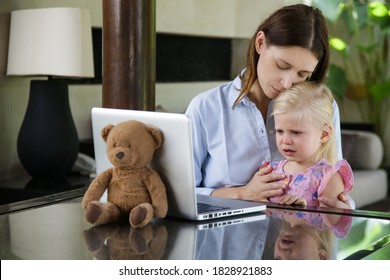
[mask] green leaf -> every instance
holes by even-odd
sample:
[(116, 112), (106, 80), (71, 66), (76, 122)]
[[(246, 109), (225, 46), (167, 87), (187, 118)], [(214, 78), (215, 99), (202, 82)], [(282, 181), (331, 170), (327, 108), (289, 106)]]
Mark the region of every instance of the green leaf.
[(366, 26), (368, 17), (367, 9), (366, 5), (362, 5), (358, 3), (355, 4), (354, 1), (348, 1), (345, 3), (345, 7), (341, 15), (341, 18), (344, 22), (348, 29), (349, 35), (354, 35), (359, 32), (358, 31)]
[(334, 64), (330, 64), (329, 70), (327, 78), (325, 83), (329, 88), (332, 91), (333, 95), (342, 100), (344, 99), (345, 92), (348, 84), (347, 78), (344, 70), (340, 67)]
[(331, 37), (329, 40), (330, 45), (336, 50), (342, 52), (346, 50), (347, 46), (347, 44), (341, 39), (337, 37)]
[(381, 100), (389, 96), (390, 96), (390, 80), (389, 80), (382, 83), (374, 84), (369, 86), (369, 91), (376, 100)]
[(367, 8), (369, 17), (371, 23), (378, 25), (383, 29), (385, 29), (389, 27), (390, 23), (390, 17), (388, 8), (382, 3), (378, 1), (374, 1), (374, 2), (369, 3)]
[(368, 10), (370, 17), (383, 18), (387, 16), (388, 16), (388, 10), (386, 6), (378, 1), (373, 1), (375, 2), (371, 2), (368, 6)]

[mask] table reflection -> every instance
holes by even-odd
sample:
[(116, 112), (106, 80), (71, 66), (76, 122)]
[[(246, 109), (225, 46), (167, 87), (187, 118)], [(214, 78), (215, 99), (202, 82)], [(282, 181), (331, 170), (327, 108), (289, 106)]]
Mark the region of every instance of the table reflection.
[(274, 243), (273, 258), (282, 260), (295, 259), (302, 260), (306, 259), (311, 260), (323, 260), (336, 259), (338, 239), (343, 238), (348, 234), (352, 224), (352, 217), (310, 212), (291, 211), (273, 210), (267, 210), (268, 214), (275, 219), (280, 219), (280, 228)]
[[(378, 250), (382, 250), (382, 254), (378, 259), (388, 259), (390, 255), (390, 240), (389, 236), (390, 224), (388, 220), (379, 220), (329, 214), (284, 210), (269, 210), (264, 214), (250, 215), (228, 219), (215, 220), (204, 223), (186, 221), (169, 218), (154, 221), (146, 227), (141, 229), (133, 229), (126, 223), (116, 223), (92, 227), (82, 232), (85, 245), (93, 259), (128, 259), (145, 260), (152, 259), (156, 260), (163, 259), (180, 260), (187, 259), (210, 260), (248, 260), (275, 259), (290, 260), (294, 259), (303, 260), (361, 259), (366, 257)], [(368, 245), (355, 233), (366, 223), (373, 225), (378, 229), (382, 225), (382, 234), (380, 238), (376, 237), (374, 246)], [(353, 224), (355, 227), (352, 238), (348, 239)]]
[(304, 209), (289, 209), (269, 208), (264, 212), (202, 222), (196, 222), (173, 218), (155, 219), (147, 226), (141, 229), (135, 229), (125, 222), (96, 226), (92, 226), (85, 221), (81, 204), (81, 197), (44, 206), (20, 211), (15, 211), (0, 215), (0, 259), (39, 259), (43, 260), (62, 259), (92, 259), (183, 260), (204, 259), (208, 260), (219, 259), (259, 260), (282, 259), (390, 259), (390, 216), (379, 217), (373, 213), (362, 216), (353, 216), (348, 213), (343, 214), (315, 212)]
[(196, 259), (301, 259), (319, 260), (336, 259), (337, 251), (338, 239), (346, 236), (351, 228), (352, 220), (350, 216), (331, 215), (320, 213), (285, 211), (279, 210), (267, 210), (267, 215), (263, 221), (247, 223), (199, 232), (197, 242), (197, 250)]
[(167, 231), (164, 225), (157, 225), (149, 224), (142, 228), (133, 228), (127, 223), (115, 223), (96, 226), (84, 231), (83, 234), (84, 241), (90, 253), (95, 259), (114, 260), (122, 260), (126, 259), (139, 260), (160, 260), (164, 254), (167, 240)]

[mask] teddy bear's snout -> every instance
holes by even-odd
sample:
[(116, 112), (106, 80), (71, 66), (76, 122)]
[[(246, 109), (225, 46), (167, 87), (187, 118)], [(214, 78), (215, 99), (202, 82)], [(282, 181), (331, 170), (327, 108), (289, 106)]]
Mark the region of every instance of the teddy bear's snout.
[(125, 156), (124, 152), (119, 152), (116, 154), (116, 158), (121, 159)]

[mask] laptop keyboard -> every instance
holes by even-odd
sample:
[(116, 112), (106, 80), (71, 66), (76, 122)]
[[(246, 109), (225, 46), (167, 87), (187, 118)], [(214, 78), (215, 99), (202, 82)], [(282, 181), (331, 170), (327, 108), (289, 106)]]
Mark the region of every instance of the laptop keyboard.
[(229, 207), (215, 205), (204, 203), (197, 202), (198, 212), (201, 213), (211, 212), (223, 210), (229, 209)]

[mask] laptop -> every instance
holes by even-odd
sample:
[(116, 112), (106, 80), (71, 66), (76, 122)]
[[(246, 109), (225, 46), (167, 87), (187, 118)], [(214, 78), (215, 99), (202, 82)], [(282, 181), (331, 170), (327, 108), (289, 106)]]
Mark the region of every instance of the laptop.
[(112, 166), (106, 155), (105, 143), (101, 136), (101, 130), (108, 124), (114, 124), (129, 120), (136, 120), (158, 128), (162, 131), (164, 138), (164, 142), (160, 148), (156, 150), (152, 161), (149, 166), (159, 174), (167, 189), (168, 207), (168, 215), (170, 216), (192, 220), (205, 220), (256, 212), (263, 211), (266, 209), (266, 205), (259, 202), (255, 202), (231, 199), (219, 198), (196, 194), (195, 180), (193, 162), (193, 153), (191, 131), (191, 121), (185, 114), (156, 112), (105, 108), (92, 108), (92, 125), (97, 175)]

